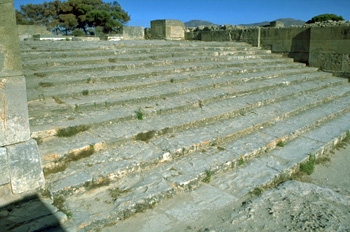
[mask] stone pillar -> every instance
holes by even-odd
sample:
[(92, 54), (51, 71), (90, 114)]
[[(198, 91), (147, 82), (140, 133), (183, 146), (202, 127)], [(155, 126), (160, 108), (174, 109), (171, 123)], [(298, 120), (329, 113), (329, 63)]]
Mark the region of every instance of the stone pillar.
[(13, 5), (13, 0), (0, 0), (0, 185), (10, 184), (12, 188), (13, 193), (17, 194), (38, 188), (43, 187), (45, 182), (42, 170), (40, 156), (36, 142), (30, 138), (30, 133), (25, 79), (22, 73), (18, 32), (15, 17), (15, 13)]

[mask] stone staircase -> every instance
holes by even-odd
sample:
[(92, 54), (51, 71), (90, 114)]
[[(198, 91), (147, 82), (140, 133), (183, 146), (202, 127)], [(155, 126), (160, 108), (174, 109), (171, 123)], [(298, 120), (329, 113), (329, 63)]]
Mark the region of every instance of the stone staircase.
[[(30, 123), (32, 135), (38, 142), (45, 174), (47, 191), (54, 200), (53, 204), (67, 215), (78, 230), (92, 231), (128, 218), (134, 214), (153, 207), (159, 203), (182, 192), (194, 190), (205, 182), (210, 182), (211, 177), (220, 178), (226, 175), (250, 167), (242, 164), (263, 158), (279, 157), (278, 171), (263, 183), (269, 183), (283, 173), (288, 173), (301, 162), (307, 160), (310, 154), (320, 154), (341, 139), (350, 130), (350, 86), (347, 79), (336, 77), (279, 55), (253, 47), (244, 43), (171, 41), (63, 42), (27, 41), (21, 44), (23, 68), (26, 77)], [(250, 186), (241, 196), (259, 186), (263, 182)]]

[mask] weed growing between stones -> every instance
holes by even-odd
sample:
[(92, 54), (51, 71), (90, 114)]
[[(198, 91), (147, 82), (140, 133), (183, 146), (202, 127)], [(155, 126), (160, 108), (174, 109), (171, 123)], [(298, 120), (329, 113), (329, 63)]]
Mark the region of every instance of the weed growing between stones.
[(285, 145), (285, 141), (284, 143), (281, 139), (276, 145), (279, 147), (284, 147)]
[(40, 94), (38, 95), (39, 101), (45, 101), (45, 97), (44, 94)]
[(65, 201), (65, 200), (64, 196), (56, 196), (58, 197), (54, 197), (53, 202), (52, 204), (62, 212), (69, 218), (71, 218), (72, 217), (72, 213), (68, 210), (66, 209), (64, 205)]
[(261, 196), (264, 190), (262, 189), (263, 188), (258, 187), (254, 188), (251, 192), (251, 194), (258, 197)]
[(45, 168), (43, 169), (44, 175), (45, 176), (47, 176), (51, 174), (61, 172), (67, 169), (67, 166), (69, 162), (75, 161), (91, 156), (95, 151), (94, 146), (92, 143), (88, 148), (84, 149), (79, 152), (75, 153), (71, 153), (67, 156), (63, 157), (56, 162), (54, 166), (55, 167)]
[(334, 147), (335, 151), (336, 150), (344, 149), (349, 143), (350, 145), (350, 132), (348, 131), (342, 141), (338, 142)]
[(59, 137), (70, 137), (75, 135), (81, 132), (82, 132), (86, 131), (90, 129), (90, 126), (82, 125), (78, 125), (80, 126), (75, 126), (59, 129), (58, 128), (56, 136)]
[(89, 90), (83, 90), (82, 93), (83, 96), (88, 96), (89, 94)]
[(213, 172), (211, 170), (207, 169), (206, 171), (205, 169), (205, 175), (206, 175), (204, 179), (203, 178), (203, 182), (208, 183), (211, 181), (211, 176), (212, 178)]
[(141, 108), (140, 108), (136, 111), (135, 111), (137, 119), (139, 120), (143, 120), (144, 113), (143, 113)]
[(49, 82), (41, 82), (40, 81), (39, 86), (44, 88), (48, 87), (52, 87), (53, 85), (53, 83)]
[(44, 176), (47, 177), (48, 175), (64, 171), (65, 169), (66, 171), (67, 165), (66, 163), (58, 162), (60, 163), (56, 163), (54, 167), (46, 168), (43, 169)]
[(85, 182), (83, 186), (84, 186), (87, 191), (89, 190), (98, 188), (104, 186), (108, 186), (110, 183), (110, 179), (107, 177), (100, 177), (96, 179), (94, 179), (91, 181), (89, 181)]
[(53, 96), (53, 100), (54, 99), (56, 103), (61, 104), (62, 104), (66, 103), (57, 97)]
[(35, 73), (33, 74), (40, 78), (43, 78), (47, 76), (45, 73)]
[(304, 163), (301, 163), (300, 166), (300, 171), (309, 175), (314, 171), (315, 161), (315, 156), (311, 154), (310, 153), (308, 161)]
[(79, 152), (74, 154), (75, 153), (70, 153), (68, 158), (64, 161), (67, 162), (76, 161), (81, 159), (84, 158), (91, 156), (95, 151), (94, 146), (95, 145), (91, 144), (88, 149), (83, 149), (83, 150)]
[(37, 143), (37, 145), (39, 145), (43, 143), (43, 141), (42, 137), (38, 136), (40, 137), (33, 138)]
[(130, 192), (130, 189), (121, 190), (117, 187), (115, 188), (113, 188), (109, 189), (109, 194), (113, 201), (116, 201), (122, 194)]
[(240, 157), (238, 161), (238, 165), (240, 166), (244, 164), (244, 158), (241, 154)]
[(241, 109), (239, 113), (241, 116), (245, 116), (247, 112), (246, 111), (245, 109)]
[(155, 130), (151, 130), (153, 131), (143, 132), (142, 132), (136, 135), (135, 139), (138, 140), (143, 141), (147, 143), (155, 136), (156, 132)]

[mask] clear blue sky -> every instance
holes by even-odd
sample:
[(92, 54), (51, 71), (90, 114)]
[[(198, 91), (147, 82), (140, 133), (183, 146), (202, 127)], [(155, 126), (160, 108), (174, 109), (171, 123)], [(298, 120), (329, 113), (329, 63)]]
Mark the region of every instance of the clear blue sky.
[[(350, 20), (350, 0), (118, 0), (123, 9), (129, 13), (131, 19), (127, 25), (132, 26), (137, 26), (150, 27), (150, 21), (157, 19), (174, 19), (186, 22), (194, 19), (207, 20), (219, 25), (230, 24), (234, 25), (252, 23), (266, 21), (272, 21), (279, 18), (292, 18), (306, 21), (317, 15), (327, 13), (332, 13), (343, 16), (344, 20)], [(45, 0), (14, 0), (15, 8), (18, 9), (20, 5), (43, 3)], [(114, 0), (104, 0), (104, 2), (111, 2)]]

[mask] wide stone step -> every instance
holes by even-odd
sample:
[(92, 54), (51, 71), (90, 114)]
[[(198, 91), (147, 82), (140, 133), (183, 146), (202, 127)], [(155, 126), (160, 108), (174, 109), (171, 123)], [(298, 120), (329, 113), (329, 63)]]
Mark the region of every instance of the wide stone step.
[[(169, 58), (162, 60), (140, 61), (128, 61), (121, 63), (111, 61), (107, 63), (95, 64), (80, 65), (77, 73), (76, 67), (52, 67), (48, 69), (33, 71), (33, 74), (39, 77), (44, 78), (49, 75), (54, 76), (61, 76), (63, 72), (65, 74), (78, 73), (82, 73), (94, 71), (94, 72), (115, 70), (117, 71), (121, 71), (139, 69), (145, 69), (149, 67), (154, 67), (169, 66), (179, 64), (184, 64), (186, 63), (191, 64), (196, 67), (200, 67), (204, 64), (212, 65), (214, 64), (218, 66), (225, 67), (234, 67), (252, 65), (259, 65), (272, 63), (281, 64), (292, 62), (292, 59), (281, 58), (271, 59), (262, 59), (238, 60), (234, 62), (227, 57), (221, 56), (216, 57), (187, 57), (186, 59), (182, 58)], [(27, 72), (29, 76), (31, 75), (29, 69)]]
[(153, 52), (153, 51), (143, 51), (136, 50), (140, 53), (134, 54), (130, 54), (129, 51), (122, 52), (114, 51), (101, 51), (97, 52), (93, 51), (87, 52), (81, 54), (77, 51), (72, 51), (68, 54), (47, 54), (41, 58), (38, 57), (32, 54), (26, 59), (24, 55), (22, 55), (24, 68), (30, 70), (36, 70), (45, 69), (45, 67), (72, 66), (82, 64), (90, 64), (114, 62), (119, 62), (143, 60), (160, 60), (169, 58), (180, 57), (196, 56), (227, 57), (231, 60), (240, 59), (267, 58), (267, 59), (279, 56), (277, 55), (271, 55), (267, 50), (235, 51), (208, 51), (189, 49), (183, 49), (179, 51), (172, 49), (170, 52), (164, 49), (164, 51)]
[[(186, 95), (180, 95), (179, 100), (172, 103), (175, 104), (181, 104), (176, 107), (179, 110), (173, 110), (175, 106), (168, 103), (158, 104), (164, 106), (157, 108), (148, 108), (143, 112), (145, 120), (137, 120), (137, 116), (135, 113), (136, 108), (121, 107), (112, 113), (115, 118), (108, 118), (98, 124), (88, 123), (89, 119), (77, 125), (78, 126), (84, 125), (88, 130), (77, 135), (73, 138), (51, 137), (59, 132), (55, 126), (42, 131), (33, 131), (34, 136), (48, 141), (40, 145), (40, 149), (45, 156), (52, 157), (61, 158), (68, 154), (73, 154), (87, 147), (92, 144), (100, 146), (110, 146), (132, 138), (145, 131), (152, 131), (149, 125), (161, 125), (162, 119), (164, 123), (162, 130), (173, 130), (175, 125), (177, 128), (184, 127), (189, 127), (188, 123), (193, 127), (198, 125), (197, 121), (200, 123), (214, 119), (212, 115), (225, 115), (225, 117), (243, 112), (250, 109), (247, 105), (260, 106), (265, 102), (272, 102), (276, 101), (277, 94), (282, 94), (279, 100), (283, 100), (298, 93), (309, 92), (344, 83), (343, 79), (334, 78), (331, 82), (318, 80), (314, 82), (307, 83), (302, 87), (296, 85), (293, 87), (286, 85), (284, 80), (275, 81), (271, 79), (260, 82), (254, 82), (244, 85), (246, 89), (242, 88), (239, 92), (234, 85), (229, 93), (229, 91), (223, 95), (215, 89), (213, 94), (214, 98), (212, 101), (204, 99), (198, 99), (198, 95), (193, 95), (194, 99), (188, 99)], [(296, 76), (294, 82), (306, 81)], [(203, 108), (199, 104), (203, 104), (208, 111), (203, 112)], [(118, 137), (113, 130), (114, 126), (118, 132)], [(289, 83), (293, 83), (292, 78), (287, 78)], [(82, 122), (78, 115), (76, 122)], [(181, 120), (189, 121), (183, 125)], [(218, 118), (225, 118), (221, 116), (215, 116)], [(65, 145), (64, 146), (57, 144), (57, 142)], [(261, 92), (268, 90), (266, 94)], [(202, 92), (204, 95), (209, 93)], [(224, 104), (230, 104), (228, 107)], [(164, 107), (170, 107), (166, 110)], [(281, 93), (281, 89), (285, 91)], [(161, 131), (158, 127), (157, 131)], [(285, 85), (285, 88), (280, 86)], [(65, 127), (60, 128), (65, 129)]]
[[(235, 192), (240, 198), (256, 187), (271, 183), (281, 172), (291, 170), (299, 163), (307, 159), (309, 154), (319, 153), (326, 144), (313, 139), (315, 132), (324, 132), (331, 131), (331, 139), (337, 136), (332, 129), (335, 125), (337, 133), (341, 126), (338, 122), (349, 125), (350, 113), (344, 113), (342, 109), (337, 113), (331, 110), (326, 115), (319, 115), (319, 108), (311, 116), (317, 122), (326, 121), (330, 118), (339, 116), (329, 124), (317, 124), (315, 131), (305, 130), (299, 134), (303, 137), (289, 139), (283, 149), (274, 149), (281, 138), (276, 134), (272, 136), (269, 131), (262, 130), (257, 134), (248, 135), (243, 141), (236, 141), (228, 146), (226, 150), (219, 151), (212, 149), (205, 152), (197, 152), (188, 156), (184, 156), (179, 160), (161, 165), (149, 170), (126, 177), (115, 183), (95, 182), (96, 186), (100, 184), (99, 188), (94, 188), (94, 185), (84, 185), (89, 191), (78, 195), (79, 189), (76, 190), (77, 194), (66, 197), (65, 210), (69, 211), (79, 228), (83, 228), (88, 231), (92, 231), (105, 225), (125, 219), (136, 213), (152, 208), (161, 201), (173, 196), (182, 191), (188, 189), (193, 190), (207, 178), (208, 174), (220, 177), (221, 173), (241, 165), (253, 156), (259, 155), (266, 156), (264, 153), (272, 154), (278, 164), (276, 168), (281, 170), (274, 173), (262, 182), (252, 183), (243, 183), (236, 179), (227, 182), (227, 186), (241, 186)], [(288, 134), (296, 133), (307, 126), (300, 124), (288, 130)], [(309, 112), (292, 120), (289, 126), (308, 118)], [(305, 146), (305, 151), (300, 151), (300, 145)], [(245, 149), (241, 148), (241, 144), (245, 144)], [(272, 165), (271, 159), (268, 164)]]
[[(262, 154), (257, 157), (246, 162), (238, 168), (230, 169), (223, 173), (212, 176), (209, 183), (202, 183), (194, 191), (184, 192), (168, 200), (152, 205), (152, 210), (148, 210), (135, 217), (130, 217), (121, 221), (112, 219), (107, 227), (100, 230), (105, 232), (118, 231), (164, 231), (167, 229), (174, 228), (178, 231), (186, 231), (189, 225), (193, 228), (199, 228), (194, 225), (207, 225), (206, 220), (209, 210), (212, 216), (214, 212), (223, 212), (222, 209), (230, 209), (238, 207), (248, 200), (270, 187), (274, 187), (282, 181), (288, 179), (291, 173), (297, 170), (300, 163), (308, 161), (310, 154), (319, 157), (326, 153), (348, 134), (349, 128), (343, 125), (349, 125), (349, 116), (335, 119), (325, 125), (305, 134), (301, 137), (295, 139), (284, 145), (284, 147), (279, 147), (268, 153)], [(88, 220), (95, 216), (87, 216), (77, 221)], [(140, 211), (146, 208), (139, 208)], [(80, 211), (73, 212), (80, 214)]]
[[(62, 212), (72, 217), (69, 221), (69, 225), (77, 225), (78, 231), (94, 231), (140, 212), (182, 192), (194, 190), (212, 178), (217, 186), (228, 184), (228, 190), (237, 187), (235, 194), (239, 198), (255, 188), (272, 182), (277, 176), (290, 171), (307, 158), (310, 153), (322, 152), (326, 145), (350, 129), (350, 90), (347, 80), (335, 77), (278, 55), (240, 43), (172, 41), (62, 42), (27, 41), (21, 44), (28, 92), (28, 104), (32, 137), (38, 141), (46, 180), (46, 189)], [(265, 170), (263, 166), (237, 176), (248, 162), (272, 165), (273, 172)], [(232, 173), (236, 173), (234, 178), (224, 181)]]
[[(77, 86), (77, 83), (70, 85), (59, 85), (57, 86), (51, 82), (40, 82), (37, 87), (28, 91), (28, 99), (31, 103), (33, 100), (46, 102), (47, 98), (52, 101), (53, 97), (61, 99), (63, 103), (73, 98), (82, 102), (87, 100), (91, 103), (92, 102), (88, 99), (93, 97), (94, 94), (104, 94), (110, 96), (116, 95), (115, 91), (121, 92), (129, 91), (127, 90), (135, 91), (135, 89), (141, 89), (153, 87), (157, 88), (157, 86), (164, 85), (178, 86), (193, 82), (192, 80), (199, 82), (203, 78), (204, 80), (213, 79), (212, 83), (223, 76), (227, 79), (232, 78), (233, 75), (238, 77), (242, 76), (242, 81), (248, 78), (247, 75), (240, 75), (246, 73), (257, 73), (269, 71), (278, 75), (277, 71), (281, 73), (282, 70), (294, 68), (296, 70), (301, 66), (291, 63), (291, 65), (277, 64), (266, 66), (262, 68), (249, 67), (243, 68), (226, 68), (220, 69), (216, 67), (214, 69), (219, 72), (208, 72), (206, 75), (204, 70), (200, 70), (189, 75), (178, 74), (162, 76), (158, 78), (148, 78), (145, 80), (141, 77), (139, 81), (135, 80), (121, 79), (123, 80), (118, 79), (115, 84), (109, 82), (107, 83), (89, 83), (95, 81), (89, 80)], [(66, 101), (62, 99), (62, 96), (68, 98)], [(213, 84), (212, 88), (216, 88), (217, 86)], [(232, 81), (237, 81), (234, 77)], [(62, 108), (64, 104), (61, 104), (60, 108)], [(42, 87), (42, 86), (50, 85), (47, 87)], [(30, 86), (29, 82), (26, 86)], [(97, 104), (98, 101), (93, 101)], [(314, 70), (313, 68), (308, 71)], [(83, 105), (78, 102), (77, 104)], [(114, 104), (109, 104), (110, 106)]]
[[(194, 78), (210, 77), (212, 78), (224, 75), (239, 75), (249, 73), (272, 71), (279, 71), (291, 69), (297, 70), (298, 68), (306, 66), (302, 64), (272, 62), (258, 67), (256, 63), (251, 63), (251, 65), (243, 65), (238, 67), (234, 64), (210, 62), (212, 63), (182, 64), (178, 64), (170, 66), (158, 67), (147, 67), (147, 69), (139, 69), (119, 71), (104, 71), (98, 72), (90, 71), (92, 72), (66, 74), (58, 78), (56, 75), (51, 76), (47, 76), (43, 78), (31, 76), (27, 76), (28, 99), (31, 101), (37, 99), (42, 99), (40, 96), (44, 95), (53, 96), (55, 92), (52, 91), (53, 88), (58, 89), (78, 84), (82, 86), (80, 92), (85, 89), (88, 90), (93, 89), (100, 83), (104, 83), (110, 85), (114, 83), (119, 85), (121, 90), (126, 90), (140, 86), (148, 86), (158, 84), (173, 82), (179, 82), (188, 81)], [(315, 67), (308, 69), (304, 69), (304, 71), (309, 70), (315, 71)]]
[[(210, 149), (214, 146), (219, 150), (226, 150), (226, 144), (240, 139), (240, 138), (255, 132), (260, 133), (261, 128), (273, 127), (278, 131), (271, 130), (271, 135), (284, 131), (284, 129), (276, 129), (275, 125), (286, 124), (291, 121), (299, 125), (299, 120), (292, 120), (288, 118), (299, 118), (306, 111), (311, 115), (327, 101), (327, 112), (344, 107), (347, 111), (349, 107), (346, 102), (350, 99), (350, 91), (346, 88), (338, 88), (329, 88), (318, 91), (315, 97), (310, 94), (305, 98), (304, 95), (294, 96), (290, 99), (269, 104), (261, 102), (254, 103), (256, 106), (249, 109), (244, 109), (245, 113), (234, 111), (230, 114), (229, 110), (235, 102), (227, 102), (219, 106), (226, 115), (220, 115), (221, 111), (210, 117), (203, 117), (201, 111), (197, 111), (190, 114), (190, 117), (183, 119), (182, 125), (176, 124), (170, 120), (158, 120), (156, 125), (150, 120), (145, 121), (144, 127), (148, 130), (137, 134), (133, 135), (133, 140), (128, 140), (113, 151), (110, 147), (107, 152), (101, 152), (97, 154), (89, 154), (92, 156), (83, 160), (79, 167), (79, 162), (72, 163), (73, 168), (63, 171), (66, 175), (70, 176), (78, 172), (78, 175), (86, 175), (83, 171), (85, 166), (91, 167), (89, 173), (89, 178), (79, 183), (82, 185), (94, 180), (99, 177), (104, 173), (103, 178), (108, 178), (108, 181), (121, 177), (130, 171), (138, 170), (153, 165), (180, 157), (196, 151), (201, 151)], [(126, 124), (114, 126), (102, 130), (96, 134), (105, 137), (117, 128), (122, 131), (117, 133), (126, 139), (130, 130), (134, 130), (131, 123), (124, 123)], [(297, 136), (307, 129), (300, 127), (301, 132), (295, 131), (294, 134), (287, 133), (275, 137), (284, 141), (293, 136)], [(56, 177), (60, 183), (67, 183), (59, 172)], [(169, 119), (181, 118), (180, 115), (169, 115)], [(314, 126), (313, 121), (305, 126), (307, 128)], [(109, 157), (107, 164), (102, 161), (105, 157)], [(63, 187), (65, 191), (71, 190), (68, 185)], [(72, 151), (69, 155), (77, 157), (79, 153), (74, 154)], [(215, 112), (215, 109), (208, 108), (208, 112)], [(124, 169), (119, 170), (115, 167), (125, 166)], [(61, 164), (57, 161), (57, 165), (64, 166), (67, 164)], [(325, 113), (314, 114), (317, 117)], [(48, 180), (56, 179), (54, 177), (48, 177)], [(142, 124), (139, 124), (137, 129), (141, 129)], [(146, 159), (142, 160), (143, 155), (146, 155)], [(242, 149), (247, 146), (241, 144)], [(54, 183), (56, 187), (61, 184)], [(71, 186), (75, 189), (79, 186)], [(198, 123), (195, 126), (196, 118)], [(331, 107), (332, 103), (336, 105)], [(263, 131), (269, 131), (267, 128)], [(106, 135), (102, 134), (104, 130)], [(107, 168), (110, 164), (111, 168)], [(122, 132), (126, 134), (119, 134)], [(89, 134), (90, 137), (94, 136)], [(112, 158), (114, 156), (116, 160)]]
[(243, 42), (216, 42), (196, 43), (185, 41), (149, 41), (121, 41), (115, 42), (109, 41), (87, 42), (74, 41), (72, 42), (55, 42), (54, 44), (50, 41), (26, 41), (21, 43), (21, 53), (25, 55), (28, 54), (46, 54), (50, 53), (57, 54), (61, 54), (68, 53), (72, 51), (77, 51), (80, 53), (87, 53), (98, 50), (107, 51), (113, 50), (118, 51), (129, 51), (137, 53), (150, 51), (154, 52), (177, 49), (195, 49), (223, 51), (242, 50), (259, 50), (259, 49)]
[[(136, 117), (135, 111), (141, 108), (145, 117), (161, 114), (173, 113), (179, 111), (185, 111), (199, 107), (199, 102), (204, 105), (210, 104), (228, 98), (245, 94), (264, 91), (266, 88), (270, 88), (302, 82), (316, 80), (320, 81), (317, 85), (324, 83), (326, 85), (340, 81), (339, 79), (321, 80), (328, 75), (321, 73), (303, 73), (293, 74), (291, 71), (284, 74), (262, 75), (242, 75), (241, 78), (235, 81), (232, 77), (223, 78), (219, 80), (208, 79), (206, 84), (204, 80), (199, 80), (192, 84), (193, 88), (192, 90), (187, 86), (186, 92), (181, 92), (181, 86), (179, 91), (174, 93), (175, 89), (171, 84), (168, 89), (163, 86), (156, 89), (156, 97), (145, 96), (146, 92), (141, 89), (133, 92), (128, 91), (124, 94), (127, 99), (124, 99), (122, 94), (117, 95), (115, 102), (113, 103), (108, 95), (100, 101), (99, 100), (103, 95), (95, 96), (89, 99), (84, 103), (76, 101), (78, 99), (63, 99), (67, 104), (73, 100), (70, 107), (66, 105), (58, 104), (55, 102), (33, 102), (29, 104), (30, 120), (33, 136), (42, 138), (53, 135), (52, 128), (61, 129), (71, 126), (76, 126), (82, 124), (86, 125), (100, 123), (107, 123), (130, 120)], [(239, 89), (235, 87), (242, 84), (242, 80), (244, 80), (245, 85)], [(73, 111), (72, 107), (78, 107), (79, 111)], [(64, 106), (67, 112), (64, 117), (63, 114)], [(226, 86), (224, 93), (220, 86)], [(106, 99), (108, 99), (108, 107), (105, 106)], [(171, 100), (163, 99), (170, 96)], [(128, 106), (123, 106), (123, 104), (128, 104)], [(115, 105), (114, 108), (109, 106)], [(230, 85), (231, 89), (227, 89)], [(146, 90), (151, 93), (152, 91)], [(99, 107), (100, 110), (96, 111)], [(213, 85), (216, 85), (214, 89)]]

